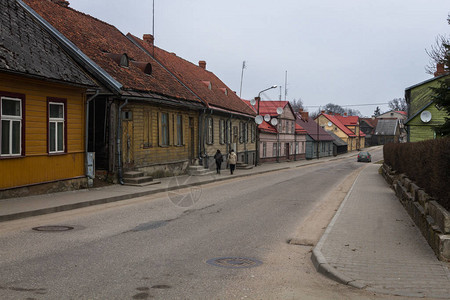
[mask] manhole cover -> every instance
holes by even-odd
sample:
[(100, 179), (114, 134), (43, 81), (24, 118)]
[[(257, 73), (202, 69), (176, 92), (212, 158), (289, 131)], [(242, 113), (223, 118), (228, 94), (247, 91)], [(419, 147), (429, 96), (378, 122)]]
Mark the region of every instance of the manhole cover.
[(229, 268), (246, 268), (255, 267), (260, 265), (263, 263), (260, 261), (255, 259), (243, 257), (223, 257), (221, 258), (216, 258), (208, 260), (207, 263), (214, 266)]
[(31, 228), (36, 231), (54, 232), (66, 231), (74, 229), (74, 227), (70, 226), (54, 225), (51, 225), (47, 226), (42, 226)]

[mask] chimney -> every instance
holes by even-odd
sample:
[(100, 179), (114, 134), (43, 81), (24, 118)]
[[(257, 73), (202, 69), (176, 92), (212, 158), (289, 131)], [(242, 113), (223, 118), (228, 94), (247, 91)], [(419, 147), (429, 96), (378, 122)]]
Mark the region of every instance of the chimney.
[(434, 77), (437, 77), (445, 74), (446, 73), (445, 71), (444, 64), (442, 63), (437, 63), (436, 68), (436, 72), (434, 73)]
[(301, 111), (300, 113), (303, 120), (308, 121), (309, 115), (309, 113), (305, 111)]
[(68, 1), (64, 0), (51, 0), (51, 2), (52, 2), (66, 8), (70, 6), (69, 5), (70, 3)]
[(324, 114), (325, 112), (325, 110), (322, 110), (321, 113)]
[(344, 117), (347, 117), (347, 114), (348, 113), (344, 112)]
[(298, 112), (299, 110), (299, 113), (303, 112), (303, 108), (299, 108)]
[(154, 38), (152, 34), (144, 34), (143, 36), (143, 40), (149, 44), (149, 45), (153, 45), (154, 43)]
[(200, 60), (202, 61), (198, 61), (200, 62), (198, 63), (201, 68), (206, 69), (206, 61)]

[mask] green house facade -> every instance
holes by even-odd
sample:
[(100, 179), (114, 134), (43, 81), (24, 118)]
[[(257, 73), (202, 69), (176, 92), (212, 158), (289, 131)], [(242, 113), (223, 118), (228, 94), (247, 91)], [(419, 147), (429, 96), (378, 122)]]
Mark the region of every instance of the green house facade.
[(408, 118), (405, 123), (408, 135), (408, 142), (416, 142), (431, 139), (435, 139), (436, 137), (435, 127), (441, 125), (445, 122), (445, 117), (449, 115), (441, 108), (437, 106), (433, 101), (433, 92), (431, 88), (439, 86), (440, 81), (450, 75), (444, 75), (438, 76), (405, 89), (405, 98), (408, 105)]

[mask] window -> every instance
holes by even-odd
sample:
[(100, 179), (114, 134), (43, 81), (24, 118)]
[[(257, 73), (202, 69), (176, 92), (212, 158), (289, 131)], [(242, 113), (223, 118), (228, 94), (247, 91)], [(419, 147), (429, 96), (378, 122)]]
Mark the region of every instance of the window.
[(231, 137), (232, 132), (231, 127), (231, 121), (229, 120), (226, 121), (225, 136), (225, 142), (226, 144), (231, 143), (232, 138)]
[(1, 128), (1, 156), (18, 156), (22, 155), (22, 144), (23, 126), (22, 122), (23, 118), (23, 99), (17, 98), (2, 97), (1, 100), (0, 112)]
[(291, 124), (292, 128), (291, 126), (291, 132), (294, 133), (295, 133), (295, 122), (292, 122)]
[(148, 148), (152, 146), (152, 131), (151, 124), (152, 126), (151, 117), (151, 110), (144, 110), (144, 128), (143, 133), (144, 131), (143, 138), (143, 148)]
[(264, 142), (262, 144), (262, 155), (263, 159), (265, 157), (267, 157), (267, 144), (268, 143)]
[(176, 123), (177, 139), (177, 145), (181, 146), (182, 144), (183, 146), (183, 124), (182, 115), (177, 115)]
[(65, 99), (61, 99), (49, 98), (48, 101), (48, 149), (49, 153), (62, 153), (66, 151), (66, 101)]
[(248, 123), (243, 123), (243, 132), (244, 130), (243, 135), (244, 135), (243, 138), (245, 143), (248, 143)]
[(208, 117), (207, 120), (207, 142), (208, 144), (212, 144), (214, 143), (213, 136), (213, 119), (210, 117)]
[(277, 147), (277, 143), (273, 143), (273, 156), (278, 156), (277, 151), (278, 151)]
[(299, 154), (299, 144), (297, 141), (295, 144), (295, 154)]
[(256, 125), (253, 123), (251, 123), (251, 143), (254, 143), (256, 138)]
[(220, 144), (224, 144), (224, 142), (226, 135), (225, 124), (225, 120), (221, 119), (220, 121), (219, 119), (219, 142)]
[(161, 125), (160, 145), (163, 146), (168, 146), (169, 144), (169, 118), (168, 113), (162, 113), (160, 114), (161, 118), (161, 122), (160, 127)]

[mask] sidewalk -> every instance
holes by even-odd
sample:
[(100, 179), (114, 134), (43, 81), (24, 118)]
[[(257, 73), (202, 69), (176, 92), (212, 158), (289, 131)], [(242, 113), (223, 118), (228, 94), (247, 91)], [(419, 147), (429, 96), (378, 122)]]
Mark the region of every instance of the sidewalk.
[(0, 200), (0, 222), (57, 212), (75, 209), (89, 206), (124, 200), (167, 191), (203, 184), (259, 174), (306, 165), (316, 164), (332, 160), (341, 159), (356, 156), (357, 152), (353, 152), (333, 157), (328, 157), (319, 159), (274, 163), (267, 163), (248, 170), (239, 169), (235, 171), (234, 175), (230, 175), (229, 170), (222, 170), (221, 175), (193, 176), (185, 175), (158, 179), (162, 183), (142, 187), (140, 186), (114, 185), (96, 188), (23, 197), (12, 198)]
[(379, 165), (369, 164), (359, 175), (325, 232), (313, 251), (312, 260), (318, 271), (341, 283), (375, 292), (393, 295), (450, 299), (450, 274), (446, 263), (440, 262), (391, 189), (378, 172)]

